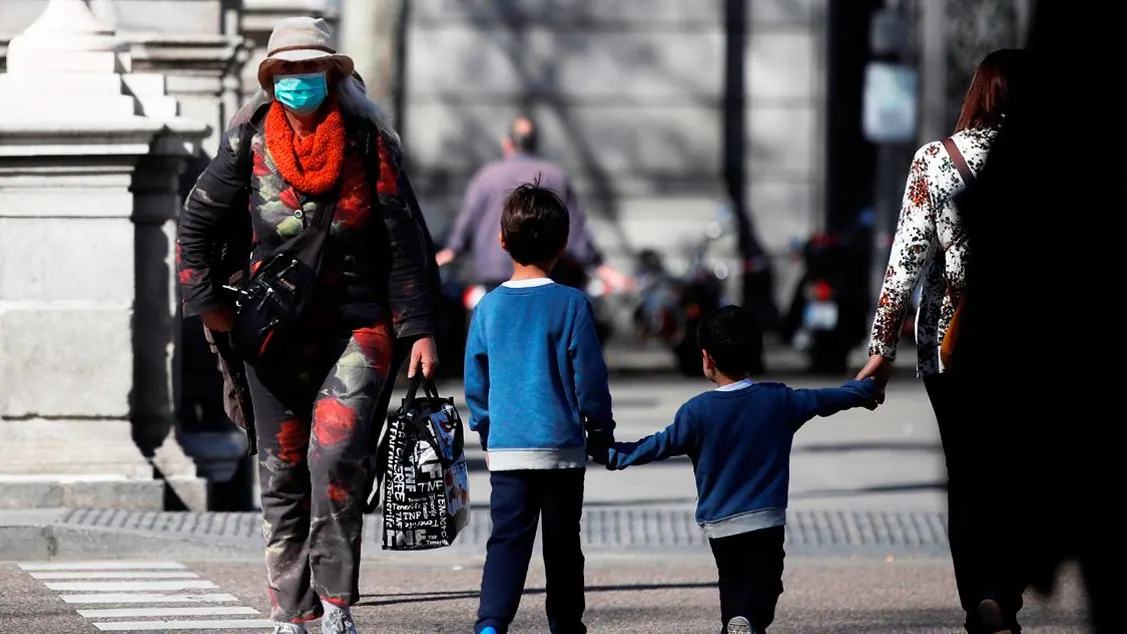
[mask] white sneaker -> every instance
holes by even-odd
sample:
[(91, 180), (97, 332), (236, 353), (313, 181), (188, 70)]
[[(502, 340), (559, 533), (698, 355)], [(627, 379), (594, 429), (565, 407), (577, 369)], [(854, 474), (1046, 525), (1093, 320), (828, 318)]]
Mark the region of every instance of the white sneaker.
[(297, 624), (282, 622), (275, 622), (273, 630), (273, 634), (307, 634), (307, 630), (303, 624)]
[(321, 619), (322, 630), (323, 634), (358, 634), (356, 627), (349, 609), (345, 608), (341, 608), (324, 602), (325, 611)]
[(741, 616), (731, 618), (727, 625), (727, 630), (728, 634), (755, 634), (748, 619)]

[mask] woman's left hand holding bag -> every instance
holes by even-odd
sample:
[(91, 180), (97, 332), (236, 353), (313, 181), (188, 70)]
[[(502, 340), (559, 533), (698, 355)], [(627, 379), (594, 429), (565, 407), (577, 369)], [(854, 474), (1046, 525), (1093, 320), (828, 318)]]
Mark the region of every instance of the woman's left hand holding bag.
[(412, 346), (411, 354), (408, 369), (408, 376), (414, 376), (416, 372), (420, 370), (425, 378), (429, 379), (433, 378), (439, 364), (435, 341), (432, 336), (425, 336), (416, 340)]

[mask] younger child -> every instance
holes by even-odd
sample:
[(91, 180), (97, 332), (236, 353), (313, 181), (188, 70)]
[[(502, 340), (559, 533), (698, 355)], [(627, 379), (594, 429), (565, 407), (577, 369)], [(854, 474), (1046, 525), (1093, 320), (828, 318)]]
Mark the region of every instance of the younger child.
[(470, 427), (479, 433), (490, 472), (492, 533), (488, 541), (475, 633), (505, 634), (519, 607), (540, 516), (543, 523), (543, 552), (547, 581), (547, 617), (552, 634), (585, 634), (584, 562), (580, 530), (588, 439), (603, 457), (613, 439), (613, 423), (607, 372), (590, 304), (584, 292), (554, 283), (548, 276), (567, 245), (570, 215), (554, 192), (530, 183), (517, 188), (506, 200), (501, 221), (501, 244), (513, 259), (513, 278), (485, 296), (475, 308), (468, 335), (465, 362), (465, 398), (471, 414)]
[(677, 412), (674, 423), (661, 432), (633, 443), (615, 443), (607, 454), (607, 469), (619, 469), (688, 454), (694, 466), (698, 498), (696, 517), (710, 543), (718, 569), (723, 634), (763, 634), (774, 618), (777, 601), (783, 590), (784, 529), (788, 499), (789, 465), (793, 434), (809, 419), (860, 406), (875, 409), (877, 388), (875, 380), (851, 381), (840, 388), (792, 389), (780, 383), (754, 383), (748, 374), (761, 355), (762, 335), (750, 310), (730, 305), (707, 316), (698, 327), (705, 376), (718, 386), (689, 400)]

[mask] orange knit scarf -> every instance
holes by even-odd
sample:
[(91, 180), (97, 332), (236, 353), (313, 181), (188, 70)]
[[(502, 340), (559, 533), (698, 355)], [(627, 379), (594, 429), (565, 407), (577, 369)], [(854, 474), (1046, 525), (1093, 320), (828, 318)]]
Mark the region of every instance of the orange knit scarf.
[(317, 196), (326, 193), (337, 183), (342, 171), (345, 148), (345, 132), (342, 115), (338, 105), (333, 103), (329, 112), (317, 125), (313, 134), (300, 139), (295, 133), (286, 116), (283, 105), (274, 101), (265, 120), (265, 141), (270, 154), (286, 182), (305, 194)]

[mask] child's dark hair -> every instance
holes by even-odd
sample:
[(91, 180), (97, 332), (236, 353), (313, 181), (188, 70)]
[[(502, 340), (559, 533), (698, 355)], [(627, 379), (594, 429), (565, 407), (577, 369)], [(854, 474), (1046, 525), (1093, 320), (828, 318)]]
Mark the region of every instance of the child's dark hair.
[(731, 378), (741, 378), (749, 374), (758, 366), (763, 350), (763, 339), (762, 330), (757, 317), (752, 311), (740, 306), (730, 305), (718, 309), (706, 316), (699, 325), (697, 334), (700, 347), (711, 356), (718, 371)]
[(525, 265), (540, 263), (554, 259), (567, 244), (570, 225), (569, 214), (566, 206), (557, 194), (549, 189), (541, 187), (538, 180), (518, 186), (505, 200), (501, 220), (501, 229), (506, 249), (514, 260)]

